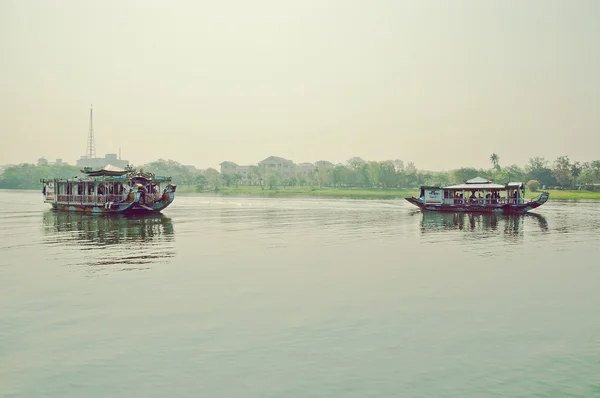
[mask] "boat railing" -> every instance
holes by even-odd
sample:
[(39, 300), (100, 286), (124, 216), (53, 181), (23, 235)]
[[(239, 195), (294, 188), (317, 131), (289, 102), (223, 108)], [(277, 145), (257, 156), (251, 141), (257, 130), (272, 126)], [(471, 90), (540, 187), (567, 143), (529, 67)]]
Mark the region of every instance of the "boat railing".
[(106, 200), (109, 202), (122, 202), (126, 200), (127, 199), (127, 195), (123, 194), (119, 194), (115, 195), (116, 194), (110, 194), (109, 196), (108, 194)]
[(123, 194), (95, 195), (76, 195), (59, 194), (57, 197), (57, 202), (79, 204), (103, 204), (109, 202), (122, 202), (127, 200), (127, 194)]
[(499, 205), (509, 204), (511, 205), (524, 204), (528, 202), (528, 200), (523, 198), (463, 198), (453, 198), (448, 199), (444, 199), (444, 204), (477, 205), (486, 205), (490, 204), (494, 205), (498, 204)]

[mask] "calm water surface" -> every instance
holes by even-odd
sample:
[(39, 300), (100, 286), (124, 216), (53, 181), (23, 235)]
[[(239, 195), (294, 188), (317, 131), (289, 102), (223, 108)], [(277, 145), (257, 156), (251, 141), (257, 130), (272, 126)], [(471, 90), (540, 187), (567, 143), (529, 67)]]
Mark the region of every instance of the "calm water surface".
[(536, 210), (537, 215), (509, 217), (418, 213), (405, 201), (227, 198), (182, 195), (160, 216), (129, 218), (88, 216), (50, 212), (38, 192), (0, 191), (0, 397), (561, 397), (600, 397), (600, 203), (592, 202), (571, 203), (552, 201)]

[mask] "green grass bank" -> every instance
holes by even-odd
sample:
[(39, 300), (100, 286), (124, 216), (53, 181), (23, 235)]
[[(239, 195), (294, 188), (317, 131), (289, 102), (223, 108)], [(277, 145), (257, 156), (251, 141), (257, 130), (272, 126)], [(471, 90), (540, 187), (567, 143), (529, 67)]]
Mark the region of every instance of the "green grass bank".
[[(270, 189), (266, 188), (262, 189), (256, 186), (245, 186), (241, 187), (224, 187), (219, 189), (215, 194), (226, 196), (232, 195), (270, 197), (300, 196), (313, 197), (348, 198), (365, 199), (390, 199), (403, 198), (409, 196), (418, 195), (419, 191), (415, 189), (411, 190), (389, 189), (360, 189), (338, 188), (282, 187)], [(600, 200), (600, 192), (573, 190), (549, 190), (550, 196), (550, 200)], [(178, 194), (198, 194), (195, 186), (185, 185), (177, 187)], [(537, 198), (541, 192), (526, 192), (526, 197), (532, 199)], [(200, 194), (214, 195), (216, 191), (208, 191)]]

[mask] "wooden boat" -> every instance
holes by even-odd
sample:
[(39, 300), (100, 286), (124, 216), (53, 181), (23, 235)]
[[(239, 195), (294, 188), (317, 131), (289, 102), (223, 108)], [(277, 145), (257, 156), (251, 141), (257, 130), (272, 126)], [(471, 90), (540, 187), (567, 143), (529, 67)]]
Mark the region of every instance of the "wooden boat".
[(423, 210), (449, 212), (499, 213), (510, 214), (523, 214), (544, 204), (549, 198), (549, 192), (542, 192), (539, 197), (533, 200), (525, 200), (525, 185), (521, 182), (512, 182), (502, 185), (481, 177), (477, 177), (460, 184), (443, 187), (433, 186), (420, 186), (420, 197), (407, 197), (406, 200)]
[(160, 212), (172, 203), (175, 197), (176, 185), (171, 184), (171, 177), (163, 177), (130, 168), (121, 169), (108, 164), (107, 166), (99, 170), (94, 170), (87, 168), (82, 169), (83, 177), (43, 179), (39, 181), (44, 185), (42, 190), (44, 202), (52, 205), (53, 209), (66, 211), (104, 214), (117, 213), (146, 212)]

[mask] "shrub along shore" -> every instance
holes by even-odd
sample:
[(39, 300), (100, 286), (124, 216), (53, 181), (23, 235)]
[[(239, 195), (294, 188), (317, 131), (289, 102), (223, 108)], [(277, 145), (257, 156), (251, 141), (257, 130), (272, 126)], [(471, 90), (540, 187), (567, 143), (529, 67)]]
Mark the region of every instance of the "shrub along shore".
[[(341, 198), (366, 199), (391, 199), (402, 198), (412, 196), (418, 196), (420, 190), (380, 189), (329, 188), (307, 187), (278, 187), (270, 189), (257, 186), (223, 187), (217, 190), (206, 191), (198, 193), (196, 186), (190, 185), (182, 185), (177, 188), (177, 193), (182, 194), (218, 195), (225, 196), (235, 195), (242, 196), (273, 197), (281, 197), (292, 196)], [(600, 200), (600, 192), (577, 190), (547, 190), (550, 194), (550, 200)], [(526, 192), (526, 198), (531, 199), (537, 198), (542, 192), (532, 192)]]

